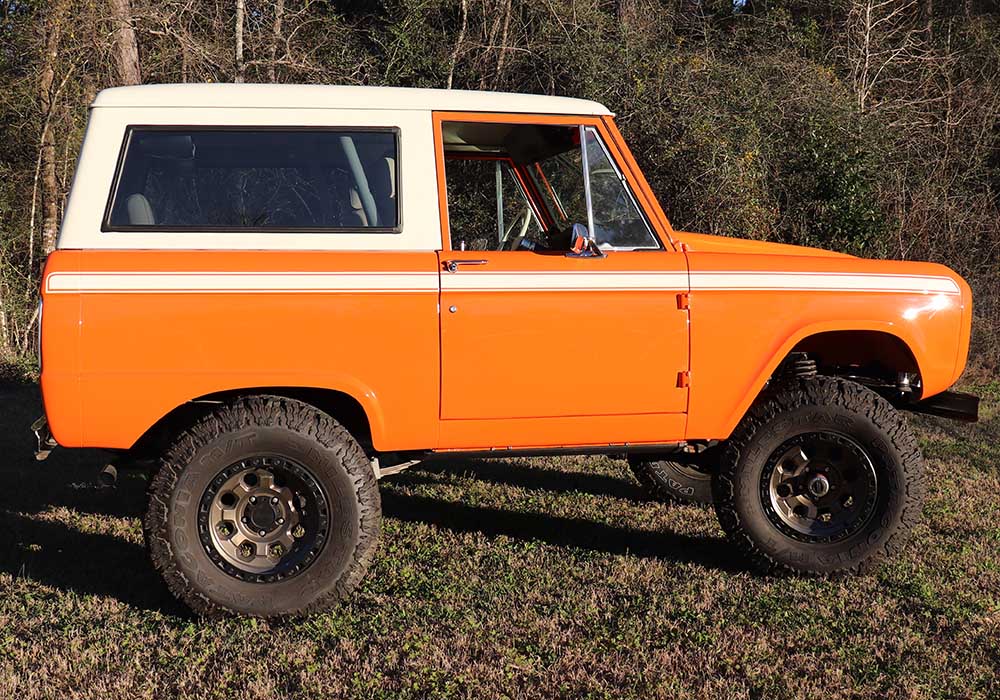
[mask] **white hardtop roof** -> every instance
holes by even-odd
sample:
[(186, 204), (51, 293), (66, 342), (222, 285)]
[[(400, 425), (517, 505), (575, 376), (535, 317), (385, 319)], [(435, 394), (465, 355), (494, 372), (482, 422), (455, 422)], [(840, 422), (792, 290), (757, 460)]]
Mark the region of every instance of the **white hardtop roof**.
[(167, 108), (175, 107), (232, 108), (351, 109), (440, 111), (509, 112), (578, 115), (611, 115), (606, 107), (594, 101), (564, 97), (498, 92), (387, 87), (268, 84), (243, 84), (203, 83), (147, 85), (113, 88), (100, 91), (93, 103), (92, 107), (144, 107)]

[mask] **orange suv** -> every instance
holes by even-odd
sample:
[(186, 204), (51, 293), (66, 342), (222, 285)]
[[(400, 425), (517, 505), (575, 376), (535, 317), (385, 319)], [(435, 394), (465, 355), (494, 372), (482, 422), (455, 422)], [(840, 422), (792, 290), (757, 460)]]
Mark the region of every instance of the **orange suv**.
[(425, 460), (460, 455), (612, 454), (625, 456), (648, 489), (663, 498), (712, 502), (731, 541), (757, 566), (819, 575), (863, 569), (894, 550), (919, 514), (924, 482), (918, 446), (898, 408), (975, 421), (978, 399), (947, 391), (963, 370), (968, 349), (972, 301), (966, 282), (942, 265), (865, 260), (826, 251), (674, 231), (604, 106), (590, 101), (530, 95), (356, 87), (227, 85), (162, 85), (106, 90), (95, 100), (59, 241), (44, 270), (41, 345), (45, 416), (36, 423), (40, 458), (55, 446), (103, 448), (156, 463), (144, 527), (153, 562), (175, 594), (198, 612), (282, 616), (319, 610), (352, 591), (375, 555), (381, 515), (377, 479)]

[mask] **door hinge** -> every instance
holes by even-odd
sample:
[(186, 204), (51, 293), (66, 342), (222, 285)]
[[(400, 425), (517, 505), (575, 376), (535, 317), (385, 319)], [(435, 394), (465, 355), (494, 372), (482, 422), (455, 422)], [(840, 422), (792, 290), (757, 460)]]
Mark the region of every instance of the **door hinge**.
[(677, 308), (680, 310), (685, 310), (689, 309), (689, 293), (683, 292), (685, 293), (677, 293)]
[(677, 388), (686, 388), (690, 386), (690, 371), (679, 371), (677, 377)]

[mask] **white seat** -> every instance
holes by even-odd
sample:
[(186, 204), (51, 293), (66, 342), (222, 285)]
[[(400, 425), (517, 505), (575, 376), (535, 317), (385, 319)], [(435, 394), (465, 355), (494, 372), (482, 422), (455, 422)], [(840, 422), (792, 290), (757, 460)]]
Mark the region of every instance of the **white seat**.
[(126, 201), (126, 208), (129, 225), (142, 226), (151, 226), (156, 224), (154, 213), (148, 199), (142, 194), (136, 193), (129, 196)]
[(350, 187), (350, 202), (351, 212), (348, 213), (349, 221), (347, 225), (353, 227), (366, 227), (369, 225), (367, 215), (365, 214), (361, 198), (356, 188)]

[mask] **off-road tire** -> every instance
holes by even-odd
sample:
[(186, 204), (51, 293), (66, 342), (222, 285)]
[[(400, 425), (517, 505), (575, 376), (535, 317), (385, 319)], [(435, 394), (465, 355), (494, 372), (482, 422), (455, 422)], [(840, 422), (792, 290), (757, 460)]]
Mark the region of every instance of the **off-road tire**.
[(695, 469), (684, 464), (668, 460), (652, 461), (630, 458), (629, 465), (635, 477), (649, 497), (661, 503), (690, 503), (706, 505), (713, 502), (711, 479), (709, 470)]
[[(925, 489), (922, 459), (917, 442), (903, 417), (885, 399), (859, 384), (837, 378), (820, 378), (792, 381), (763, 396), (745, 415), (724, 449), (722, 463), (713, 480), (715, 506), (720, 523), (732, 543), (758, 570), (821, 576), (842, 573), (863, 573), (883, 558), (897, 552), (920, 515)], [(842, 540), (830, 542), (804, 542), (784, 534), (765, 513), (763, 477), (765, 466), (777, 449), (793, 438), (818, 431), (848, 438), (867, 455), (879, 484), (871, 518)]]
[[(246, 397), (219, 408), (179, 436), (165, 454), (150, 485), (143, 531), (151, 558), (172, 593), (200, 616), (217, 616), (226, 612), (269, 618), (305, 615), (324, 609), (353, 591), (372, 561), (379, 535), (381, 511), (377, 482), (365, 453), (347, 430), (332, 417), (303, 402), (275, 396)], [(232, 577), (213, 562), (199, 538), (197, 510), (205, 488), (230, 464), (264, 453), (296, 460), (307, 467), (329, 500), (329, 538), (309, 566), (290, 578), (267, 583), (249, 582)]]

